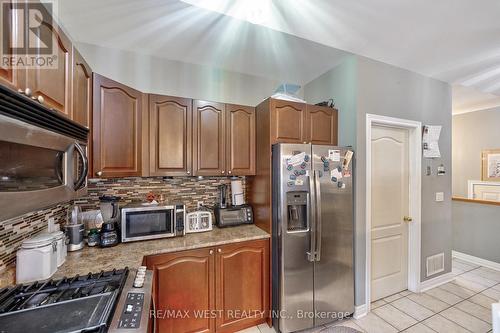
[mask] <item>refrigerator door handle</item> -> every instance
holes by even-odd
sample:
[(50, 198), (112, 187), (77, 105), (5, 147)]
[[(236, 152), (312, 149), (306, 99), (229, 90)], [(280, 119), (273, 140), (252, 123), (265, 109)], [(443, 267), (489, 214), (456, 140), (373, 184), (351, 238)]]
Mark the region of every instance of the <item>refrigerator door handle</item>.
[(308, 224), (310, 232), (310, 239), (309, 250), (307, 253), (307, 260), (311, 262), (315, 262), (316, 253), (315, 255), (316, 243), (316, 205), (315, 207), (316, 200), (315, 183), (314, 174), (315, 174), (313, 170), (313, 175), (309, 174), (308, 176), (309, 192), (307, 206), (307, 212)]
[(322, 211), (321, 202), (321, 190), (320, 183), (319, 172), (314, 172), (315, 194), (315, 204), (316, 212), (315, 217), (316, 223), (315, 230), (316, 238), (315, 242), (316, 247), (315, 252), (315, 260), (319, 262), (321, 258), (321, 250), (322, 228), (322, 220), (321, 215)]

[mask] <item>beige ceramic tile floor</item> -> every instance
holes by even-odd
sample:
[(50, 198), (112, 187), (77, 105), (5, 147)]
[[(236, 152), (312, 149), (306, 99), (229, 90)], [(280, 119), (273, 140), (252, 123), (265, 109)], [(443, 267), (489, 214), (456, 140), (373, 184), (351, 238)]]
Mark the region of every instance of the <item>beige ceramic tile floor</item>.
[[(371, 313), (361, 319), (350, 319), (334, 323), (330, 327), (339, 325), (348, 326), (366, 333), (390, 333), (395, 332), (422, 333), (471, 333), (486, 333), (492, 331), (491, 316), (491, 304), (500, 301), (500, 272), (468, 263), (457, 259), (453, 259), (453, 272), (456, 276), (453, 281), (419, 294), (415, 294), (407, 291), (402, 292), (372, 303), (371, 308)], [(238, 332), (239, 333), (276, 333), (273, 329), (264, 324)], [(311, 333), (325, 330), (329, 326), (320, 326), (300, 333)]]

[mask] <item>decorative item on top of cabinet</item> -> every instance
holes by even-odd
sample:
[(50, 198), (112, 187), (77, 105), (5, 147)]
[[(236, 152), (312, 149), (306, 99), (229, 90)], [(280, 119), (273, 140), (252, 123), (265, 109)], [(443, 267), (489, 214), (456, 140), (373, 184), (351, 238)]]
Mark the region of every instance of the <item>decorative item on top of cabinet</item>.
[(227, 171), (228, 175), (240, 176), (247, 175), (251, 175), (255, 174), (255, 108), (251, 107), (231, 104), (226, 104), (227, 122), (227, 140), (226, 151), (227, 155), (226, 159)]
[(212, 102), (197, 100), (193, 100), (193, 175), (200, 176), (226, 176), (225, 147), (225, 105), (221, 103)]
[[(221, 315), (216, 320), (216, 332), (233, 332), (257, 325), (265, 322), (269, 308), (269, 283), (270, 279), (269, 272), (269, 239), (223, 245), (217, 248), (215, 268), (216, 284), (216, 308)], [(247, 315), (234, 316), (236, 312)]]
[(82, 125), (88, 128), (90, 127), (92, 112), (92, 70), (85, 60), (77, 50), (73, 47), (73, 99), (73, 106), (72, 119)]
[(155, 309), (163, 311), (170, 310), (183, 312), (189, 311), (190, 316), (186, 318), (156, 317), (156, 333), (215, 332), (215, 320), (207, 316), (194, 316), (195, 311), (202, 312), (215, 309), (215, 282), (214, 271), (215, 257), (213, 247), (170, 253), (146, 257), (146, 266), (153, 271), (153, 298), (155, 302)]
[(270, 103), (271, 123), (271, 138), (272, 144), (280, 142), (281, 143), (307, 143), (307, 125), (306, 104), (301, 103), (275, 99), (269, 99), (262, 103)]
[(97, 177), (126, 177), (141, 176), (142, 164), (142, 150), (143, 136), (148, 132), (142, 128), (143, 124), (147, 124), (147, 119), (142, 118), (148, 113), (143, 111), (145, 98), (141, 92), (97, 74), (94, 74), (93, 79), (93, 169)]
[[(38, 35), (51, 35), (53, 40), (52, 45), (55, 49), (55, 53), (58, 61), (57, 68), (50, 68), (38, 67), (28, 68), (26, 72), (26, 87), (31, 89), (33, 98), (43, 98), (43, 104), (48, 107), (60, 112), (68, 117), (72, 117), (71, 89), (73, 68), (72, 67), (73, 47), (70, 40), (56, 23), (52, 19), (52, 22), (42, 21), (34, 32)], [(39, 49), (40, 55), (43, 49)], [(45, 14), (42, 19), (46, 18)]]
[(149, 172), (150, 176), (187, 176), (191, 175), (192, 169), (192, 100), (185, 98), (157, 95), (150, 94), (149, 97), (149, 121), (150, 167)]
[(307, 105), (307, 132), (308, 142), (314, 144), (337, 145), (338, 112), (337, 109), (323, 106), (311, 105)]

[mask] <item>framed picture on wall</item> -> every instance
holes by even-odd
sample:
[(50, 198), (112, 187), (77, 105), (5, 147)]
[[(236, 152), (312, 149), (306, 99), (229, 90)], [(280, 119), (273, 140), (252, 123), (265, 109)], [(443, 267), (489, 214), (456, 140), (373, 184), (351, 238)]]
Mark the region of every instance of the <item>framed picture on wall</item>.
[(500, 149), (493, 149), (489, 150), (482, 150), (482, 181), (496, 181), (500, 182)]

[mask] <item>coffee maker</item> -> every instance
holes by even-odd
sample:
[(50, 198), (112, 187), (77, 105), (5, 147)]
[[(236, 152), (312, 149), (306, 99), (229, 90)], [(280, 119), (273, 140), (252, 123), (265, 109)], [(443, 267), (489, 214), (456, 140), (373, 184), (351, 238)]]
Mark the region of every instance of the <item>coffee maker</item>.
[(119, 234), (118, 228), (120, 216), (119, 215), (120, 212), (118, 204), (121, 198), (116, 196), (99, 196), (100, 204), (100, 209), (103, 220), (103, 222), (100, 233), (100, 247), (109, 247), (117, 245), (119, 242)]

